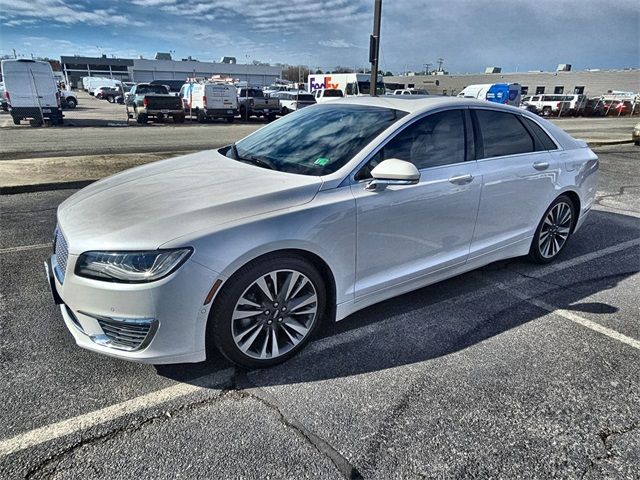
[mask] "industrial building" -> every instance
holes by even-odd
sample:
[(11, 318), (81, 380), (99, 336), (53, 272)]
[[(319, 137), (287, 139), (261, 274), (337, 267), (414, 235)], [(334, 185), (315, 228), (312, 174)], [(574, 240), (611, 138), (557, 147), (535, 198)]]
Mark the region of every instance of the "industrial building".
[(220, 75), (244, 81), (255, 86), (264, 86), (272, 84), (281, 74), (281, 68), (267, 65), (239, 64), (230, 61), (220, 62), (202, 62), (188, 58), (183, 60), (157, 59), (129, 59), (109, 58), (105, 55), (100, 57), (61, 56), (61, 60), (63, 75), (73, 87), (81, 86), (81, 78), (87, 76), (96, 76), (112, 78), (124, 81), (145, 82), (156, 80), (185, 80), (189, 77), (209, 77), (213, 75)]
[[(517, 83), (521, 85), (522, 94), (567, 94), (578, 93), (593, 97), (603, 95), (613, 91), (640, 92), (640, 69), (627, 69), (623, 70), (593, 70), (581, 71), (561, 70), (553, 72), (528, 72), (461, 74), (443, 74), (388, 76), (383, 78), (388, 89), (403, 88), (417, 88), (426, 89), (430, 94), (443, 95), (456, 95), (467, 86), (475, 84), (508, 83)], [(495, 71), (500, 69), (492, 68), (486, 71)]]

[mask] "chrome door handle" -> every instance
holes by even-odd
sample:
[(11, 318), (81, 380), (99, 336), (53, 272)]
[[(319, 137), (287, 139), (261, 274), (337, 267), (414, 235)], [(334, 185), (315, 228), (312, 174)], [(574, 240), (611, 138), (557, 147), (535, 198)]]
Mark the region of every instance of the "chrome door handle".
[(549, 167), (549, 163), (547, 162), (535, 162), (534, 164), (533, 162), (533, 167), (537, 170), (545, 170)]
[(467, 175), (462, 175), (450, 177), (448, 180), (451, 183), (461, 185), (469, 183), (474, 179), (473, 175), (469, 174), (465, 174)]

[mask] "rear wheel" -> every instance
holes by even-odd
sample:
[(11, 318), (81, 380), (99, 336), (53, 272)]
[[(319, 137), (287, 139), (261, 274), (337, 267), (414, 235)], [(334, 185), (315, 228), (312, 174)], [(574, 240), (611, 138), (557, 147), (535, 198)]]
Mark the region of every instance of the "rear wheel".
[(234, 117), (227, 117), (226, 119), (227, 123), (233, 123), (234, 121)]
[(185, 115), (183, 114), (178, 114), (173, 116), (174, 123), (184, 123), (185, 121)]
[(315, 267), (301, 257), (291, 256), (277, 256), (246, 265), (229, 280), (220, 293), (212, 310), (208, 331), (209, 345), (215, 344), (222, 354), (236, 364), (249, 368), (262, 368), (281, 363), (296, 354), (310, 340), (322, 319), (326, 305), (326, 290), (323, 279)]
[(140, 124), (146, 124), (148, 121), (148, 115), (143, 113), (138, 113), (136, 119), (137, 123)]
[(289, 111), (287, 107), (284, 107), (281, 109), (281, 113), (283, 116), (289, 113)]
[(106, 100), (110, 103), (114, 103), (115, 97), (111, 95), (108, 95), (106, 98)]
[(21, 123), (21, 119), (18, 117), (14, 117), (16, 116), (12, 117), (13, 121), (14, 124), (16, 125), (20, 125)]
[(249, 114), (248, 110), (245, 106), (241, 106), (240, 109), (240, 114), (242, 119), (246, 121), (249, 119)]
[(198, 109), (196, 112), (197, 121), (201, 123), (205, 123), (207, 119), (207, 118), (203, 111), (202, 111)]
[(547, 107), (549, 106), (543, 108), (542, 113), (543, 116), (550, 116), (552, 112), (552, 111), (551, 107)]
[(267, 120), (270, 122), (275, 120), (276, 119), (276, 115), (275, 113), (271, 113), (267, 115)]
[(564, 248), (573, 230), (575, 223), (575, 215), (573, 203), (567, 196), (563, 195), (555, 200), (547, 210), (539, 224), (533, 239), (529, 254), (529, 258), (537, 263), (548, 263), (554, 260)]

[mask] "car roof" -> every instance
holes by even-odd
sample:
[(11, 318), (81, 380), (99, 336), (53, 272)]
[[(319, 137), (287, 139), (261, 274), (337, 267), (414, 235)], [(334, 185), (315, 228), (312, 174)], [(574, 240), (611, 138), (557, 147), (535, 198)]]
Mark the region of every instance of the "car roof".
[(442, 107), (453, 107), (470, 106), (490, 108), (505, 109), (512, 111), (520, 111), (517, 108), (505, 105), (474, 99), (457, 97), (434, 95), (412, 95), (402, 96), (387, 95), (374, 97), (369, 96), (349, 97), (335, 100), (330, 103), (335, 104), (353, 104), (369, 106), (375, 106), (405, 111), (411, 114), (430, 110)]

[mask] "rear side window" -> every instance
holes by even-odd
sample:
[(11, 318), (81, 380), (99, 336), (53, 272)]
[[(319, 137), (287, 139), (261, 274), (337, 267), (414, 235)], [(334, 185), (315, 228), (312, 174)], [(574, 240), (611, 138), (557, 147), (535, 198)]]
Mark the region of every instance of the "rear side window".
[(487, 158), (527, 153), (535, 151), (535, 146), (533, 138), (514, 114), (500, 112), (489, 110), (474, 110), (479, 127), (485, 154), (480, 158)]
[(549, 136), (537, 123), (530, 119), (526, 117), (521, 117), (527, 126), (533, 133), (538, 141), (536, 147), (536, 151), (543, 150), (556, 150), (557, 146)]

